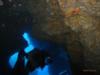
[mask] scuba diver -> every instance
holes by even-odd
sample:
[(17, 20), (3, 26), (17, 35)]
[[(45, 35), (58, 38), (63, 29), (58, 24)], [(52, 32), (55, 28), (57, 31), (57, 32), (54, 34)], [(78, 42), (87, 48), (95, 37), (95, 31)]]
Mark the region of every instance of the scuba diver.
[[(21, 50), (19, 53), (17, 62), (14, 68), (11, 73), (11, 75), (23, 75), (21, 74), (25, 75), (28, 75), (30, 71), (31, 73), (33, 71), (37, 68), (40, 67), (42, 70), (44, 67), (44, 66), (52, 62), (50, 56), (50, 55), (46, 50), (42, 50), (35, 48), (35, 49), (30, 52), (30, 53), (27, 54), (23, 51), (25, 50)], [(25, 67), (24, 62), (24, 57), (28, 58), (28, 62)]]
[[(37, 68), (39, 67), (43, 68), (46, 64), (48, 64), (52, 62), (51, 58), (51, 54), (50, 56), (49, 53), (45, 50), (41, 50), (36, 48), (29, 53), (27, 55), (24, 51), (24, 49), (27, 45), (27, 42), (26, 41), (22, 36), (24, 32), (28, 32), (30, 34), (34, 34), (30, 32), (32, 31), (32, 26), (30, 25), (35, 25), (37, 28), (40, 23), (42, 24), (44, 21), (40, 20), (42, 19), (40, 13), (40, 9), (38, 14), (36, 11), (35, 13), (31, 15), (29, 11), (25, 10), (24, 5), (24, 3), (21, 9), (21, 6), (14, 5), (14, 8), (12, 8), (12, 6), (13, 2), (10, 6), (10, 3), (6, 3), (10, 0), (6, 1), (8, 0), (1, 0), (4, 1), (3, 6), (0, 6), (0, 75), (28, 75), (29, 72), (33, 71)], [(9, 66), (8, 61), (10, 56), (16, 52), (19, 52), (18, 56), (18, 60), (13, 69)], [(28, 62), (26, 66), (24, 66), (24, 57), (28, 58)], [(39, 3), (37, 6), (37, 1), (35, 2), (34, 0), (34, 5), (35, 3), (38, 8), (38, 6), (40, 7)], [(51, 52), (55, 51), (55, 47), (54, 49), (51, 49), (52, 47), (49, 49), (53, 50), (49, 52)], [(56, 53), (57, 52), (59, 51), (57, 49), (55, 53), (52, 53), (56, 55), (54, 56), (57, 56)], [(34, 29), (34, 31), (39, 32), (34, 26), (35, 31)], [(14, 0), (14, 2), (16, 1), (18, 0)], [(55, 74), (53, 75), (57, 75), (59, 74)], [(37, 9), (36, 7), (34, 10)], [(57, 67), (58, 69), (58, 66), (54, 66)], [(31, 16), (35, 15), (34, 16), (34, 17)], [(43, 15), (42, 15), (43, 17), (45, 16)], [(55, 64), (57, 64), (56, 62)]]
[[(29, 54), (27, 54), (24, 52), (24, 48), (27, 46), (27, 42), (26, 41), (22, 36), (24, 32), (27, 32), (31, 34), (32, 28), (33, 22), (33, 18), (29, 11), (23, 7), (16, 7), (18, 6), (14, 7), (12, 6), (13, 4), (12, 2), (8, 3), (10, 1), (4, 0), (3, 1), (3, 6), (0, 6), (0, 75), (12, 75), (10, 74), (17, 75), (15, 74), (20, 75), (22, 71), (22, 75), (23, 74), (27, 73), (24, 71), (28, 71), (29, 72), (30, 70), (34, 70), (36, 67), (40, 65), (42, 67), (43, 67), (45, 63), (44, 62), (44, 56), (42, 55), (45, 55), (40, 52), (42, 51), (37, 50), (37, 51), (35, 50)], [(19, 51), (18, 60), (14, 68), (15, 69), (11, 69), (8, 63), (9, 59), (10, 56), (14, 53)], [(24, 56), (28, 57), (29, 60), (27, 65), (26, 66), (25, 68), (24, 66)], [(37, 59), (38, 64), (32, 66), (31, 62), (32, 63), (34, 63), (34, 61), (32, 61), (36, 59), (37, 57), (38, 61)], [(34, 16), (34, 20), (35, 18), (37, 16)], [(39, 56), (37, 55), (40, 54)], [(33, 60), (31, 59), (33, 58)], [(33, 55), (34, 54), (36, 55)]]

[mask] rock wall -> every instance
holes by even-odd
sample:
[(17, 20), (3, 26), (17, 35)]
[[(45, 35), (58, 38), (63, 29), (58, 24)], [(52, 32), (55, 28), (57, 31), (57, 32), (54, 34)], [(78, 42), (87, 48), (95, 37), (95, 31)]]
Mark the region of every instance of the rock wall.
[(51, 40), (61, 44), (64, 44), (68, 51), (71, 57), (72, 63), (76, 64), (74, 65), (84, 66), (83, 70), (84, 69), (91, 69), (95, 70), (96, 69), (98, 73), (100, 70), (100, 25), (100, 0), (44, 0), (38, 1), (40, 0), (34, 1), (30, 1), (32, 0), (28, 1), (28, 10), (33, 14), (33, 18), (36, 18), (34, 19), (33, 20), (33, 36), (43, 40)]
[[(69, 26), (73, 32), (74, 32), (78, 35), (75, 35), (78, 40), (81, 44), (84, 49), (83, 51), (80, 49), (83, 53), (84, 63), (84, 67), (89, 69), (100, 70), (100, 59), (99, 61), (100, 57), (100, 41), (99, 43), (100, 39), (100, 28), (99, 30), (100, 26), (99, 28), (100, 22), (100, 1), (98, 0), (69, 0), (71, 1), (67, 0), (60, 0), (59, 2), (64, 15), (64, 17), (65, 25)], [(69, 41), (72, 42), (71, 39), (71, 37)], [(76, 43), (78, 43), (77, 40)], [(79, 47), (78, 44), (77, 46)]]

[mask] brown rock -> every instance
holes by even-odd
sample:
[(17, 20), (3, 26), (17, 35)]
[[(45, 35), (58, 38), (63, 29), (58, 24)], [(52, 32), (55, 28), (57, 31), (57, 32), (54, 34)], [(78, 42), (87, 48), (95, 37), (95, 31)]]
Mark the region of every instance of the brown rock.
[(54, 41), (58, 43), (64, 44), (68, 50), (69, 53), (71, 57), (72, 62), (81, 66), (81, 65), (85, 67), (91, 69), (89, 68), (98, 69), (96, 70), (100, 71), (100, 0), (47, 0), (47, 2), (44, 0), (40, 0), (42, 1), (36, 0), (38, 1), (29, 2), (29, 9), (36, 19), (32, 21), (34, 22), (33, 29), (33, 36), (34, 36), (40, 39), (45, 40), (47, 39), (50, 40)]

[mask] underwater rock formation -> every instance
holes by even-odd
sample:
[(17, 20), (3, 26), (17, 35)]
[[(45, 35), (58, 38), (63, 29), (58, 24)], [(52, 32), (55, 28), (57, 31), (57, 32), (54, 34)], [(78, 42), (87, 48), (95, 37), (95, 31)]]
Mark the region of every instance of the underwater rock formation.
[[(100, 59), (99, 61), (100, 57), (100, 28), (99, 30), (100, 26), (99, 28), (100, 22), (100, 1), (98, 0), (99, 1), (95, 0), (69, 0), (71, 1), (67, 0), (60, 0), (59, 2), (64, 15), (64, 19), (65, 25), (71, 28), (71, 29), (74, 33), (71, 34), (74, 35), (75, 35), (77, 39), (77, 41), (73, 41), (75, 42), (73, 43), (72, 39), (75, 39), (75, 36), (74, 38), (72, 37), (68, 37), (71, 39), (66, 41), (68, 41), (73, 44), (71, 45), (67, 46), (69, 47), (69, 46), (74, 48), (76, 50), (73, 51), (78, 51), (72, 46), (76, 46), (74, 44), (76, 43), (77, 44), (79, 42), (83, 48), (84, 49), (80, 49), (80, 53), (82, 50), (83, 54), (82, 52), (83, 60), (85, 61), (82, 61), (85, 68), (85, 69), (88, 68), (86, 69), (100, 70)], [(77, 45), (77, 47), (80, 47), (80, 45)], [(75, 33), (78, 35), (73, 34)], [(77, 55), (77, 52), (73, 52), (76, 53)], [(69, 50), (70, 52), (70, 49)]]
[(71, 57), (72, 63), (75, 63), (73, 64), (85, 67), (82, 69), (95, 69), (98, 71), (100, 71), (100, 51), (100, 15), (100, 1), (98, 0), (48, 0), (34, 1), (32, 2), (31, 0), (29, 1), (28, 2), (28, 9), (33, 15), (36, 19), (33, 20), (33, 36), (43, 40), (49, 40), (54, 41), (60, 44), (64, 44), (64, 45), (67, 49)]

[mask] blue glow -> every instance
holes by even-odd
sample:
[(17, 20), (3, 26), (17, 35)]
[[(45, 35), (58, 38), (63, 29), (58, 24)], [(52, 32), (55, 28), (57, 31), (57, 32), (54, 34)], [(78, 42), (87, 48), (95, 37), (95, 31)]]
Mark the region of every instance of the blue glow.
[(50, 66), (46, 65), (43, 69), (39, 68), (38, 70), (38, 74), (36, 75), (49, 75), (48, 68)]
[[(42, 70), (40, 67), (38, 68), (34, 71), (28, 74), (30, 75), (50, 75), (49, 72), (49, 68), (48, 70), (49, 66), (47, 64)], [(37, 73), (38, 74), (36, 74), (36, 73)]]
[(35, 71), (29, 72), (29, 74), (27, 75), (37, 75), (37, 69), (33, 70)]
[(31, 52), (34, 48), (33, 44), (32, 43), (28, 34), (28, 33), (25, 32), (23, 35), (23, 38), (27, 41), (28, 45), (28, 46), (23, 50), (27, 53)]
[(28, 42), (26, 43), (31, 44), (31, 41), (30, 41), (28, 33), (25, 32), (23, 35), (23, 38)]
[[(28, 33), (25, 32), (23, 35), (23, 37), (27, 42), (28, 46), (23, 50), (27, 53), (28, 53), (34, 49), (35, 48), (31, 41), (30, 37), (29, 37)], [(49, 71), (48, 66), (47, 64), (43, 69), (39, 68), (38, 68), (34, 71), (28, 74), (31, 75), (49, 75), (48, 69)], [(18, 58), (18, 54), (20, 53), (17, 52), (11, 56), (9, 60), (9, 63), (12, 68), (14, 68)], [(25, 60), (24, 64), (26, 67), (27, 61), (28, 63), (28, 60), (25, 56), (24, 58)]]
[(10, 63), (11, 68), (15, 68), (14, 67), (16, 63), (18, 58), (18, 54), (20, 53), (17, 52), (15, 53), (11, 56), (9, 60), (9, 65)]
[[(27, 41), (28, 45), (25, 49), (24, 49), (26, 53), (28, 53), (34, 49), (33, 43), (32, 45), (29, 35), (27, 34), (29, 33), (24, 33), (23, 36), (26, 41)], [(45, 66), (43, 69), (39, 68), (38, 67), (36, 71), (38, 74), (36, 75), (49, 75), (48, 68), (48, 66)], [(35, 72), (33, 70), (33, 72), (28, 75), (34, 75)], [(27, 60), (26, 58), (26, 62), (27, 64)]]
[(26, 66), (28, 62), (28, 60), (25, 56), (24, 58), (24, 65)]
[(32, 45), (27, 46), (24, 50), (26, 54), (27, 53), (31, 52), (34, 48), (34, 46)]
[[(29, 36), (28, 33), (24, 33), (23, 36), (23, 37), (27, 42), (28, 46), (23, 50), (27, 53), (33, 50), (34, 48), (34, 46), (32, 44)], [(17, 52), (11, 56), (9, 60), (9, 65), (10, 63), (11, 68), (15, 68), (14, 67), (18, 59), (18, 54), (20, 53)], [(25, 58), (25, 66), (27, 64), (28, 60), (28, 59)]]

